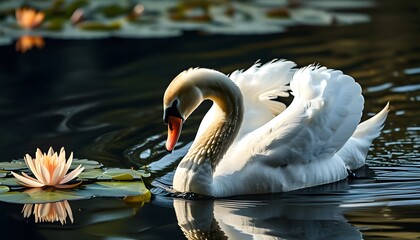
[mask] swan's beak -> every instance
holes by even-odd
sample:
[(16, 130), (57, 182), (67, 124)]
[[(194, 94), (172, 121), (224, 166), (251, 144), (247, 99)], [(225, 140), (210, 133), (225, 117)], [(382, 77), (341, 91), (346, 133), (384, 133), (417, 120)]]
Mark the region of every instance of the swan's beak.
[(168, 122), (168, 135), (166, 143), (166, 147), (167, 151), (172, 152), (178, 140), (182, 129), (183, 119), (176, 117), (170, 116), (169, 115), (167, 120)]

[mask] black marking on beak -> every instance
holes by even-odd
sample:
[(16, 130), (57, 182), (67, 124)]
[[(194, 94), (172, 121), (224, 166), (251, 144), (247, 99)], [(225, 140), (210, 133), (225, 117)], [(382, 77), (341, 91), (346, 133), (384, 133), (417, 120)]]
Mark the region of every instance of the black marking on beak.
[(178, 101), (179, 100), (175, 100), (172, 104), (172, 106), (165, 109), (164, 111), (163, 120), (165, 124), (168, 124), (168, 117), (171, 116), (176, 117), (182, 119), (184, 119), (183, 118), (179, 112), (178, 107), (177, 109)]

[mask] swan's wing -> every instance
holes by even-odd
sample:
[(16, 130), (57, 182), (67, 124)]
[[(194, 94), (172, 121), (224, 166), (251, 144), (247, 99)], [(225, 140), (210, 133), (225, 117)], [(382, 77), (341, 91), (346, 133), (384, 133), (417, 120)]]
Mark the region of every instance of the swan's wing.
[[(346, 142), (355, 130), (361, 118), (364, 100), (361, 94), (361, 86), (355, 82), (353, 78), (339, 71), (311, 65), (296, 72), (290, 84), (292, 94), (296, 97), (287, 109), (263, 126), (248, 134), (231, 148), (226, 157), (230, 157), (243, 159), (242, 164), (246, 164), (253, 160), (276, 167), (282, 167), (291, 163), (307, 163), (332, 157)], [(235, 157), (231, 156), (239, 154)]]
[(289, 84), (295, 71), (291, 69), (296, 65), (294, 62), (283, 60), (274, 60), (261, 66), (258, 62), (248, 69), (246, 71), (238, 70), (229, 75), (229, 78), (237, 84), (240, 89), (243, 96), (244, 106), (244, 120), (240, 129), (237, 140), (246, 134), (260, 127), (272, 119), (277, 115), (286, 109), (286, 105), (280, 101), (273, 101), (273, 99), (278, 99), (284, 97), (289, 97), (289, 92), (290, 88)]
[[(274, 60), (263, 65), (258, 62), (245, 71), (241, 70), (235, 71), (228, 76), (240, 89), (243, 96), (244, 106), (244, 120), (240, 128), (236, 141), (240, 140), (243, 136), (267, 123), (280, 113), (286, 109), (286, 105), (280, 101), (273, 101), (273, 99), (278, 99), (284, 97), (289, 97), (290, 86), (289, 85), (295, 70), (291, 68), (297, 65), (293, 62), (284, 60)], [(204, 133), (217, 115), (213, 114), (216, 109), (213, 106), (204, 117), (198, 130), (197, 135)]]

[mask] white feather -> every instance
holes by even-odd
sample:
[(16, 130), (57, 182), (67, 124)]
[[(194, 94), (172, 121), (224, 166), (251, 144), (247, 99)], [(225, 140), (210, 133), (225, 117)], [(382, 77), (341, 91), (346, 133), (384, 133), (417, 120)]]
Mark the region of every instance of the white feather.
[[(182, 191), (198, 191), (204, 195), (225, 196), (288, 191), (335, 182), (347, 178), (347, 168), (352, 169), (362, 166), (371, 143), (380, 133), (389, 109), (388, 104), (379, 114), (360, 124), (364, 102), (360, 85), (351, 77), (340, 71), (314, 65), (313, 64), (295, 71), (293, 62), (281, 60), (262, 65), (258, 62), (245, 71), (235, 71), (229, 77), (239, 88), (242, 96), (235, 96), (244, 101), (243, 121), (237, 135), (221, 159), (210, 159), (213, 157), (204, 154), (194, 156), (195, 152), (203, 152), (203, 149), (192, 149), (197, 147), (214, 148), (199, 142), (206, 140), (210, 146), (215, 138), (222, 138), (228, 134), (215, 131), (215, 127), (228, 122), (232, 125), (232, 120), (226, 117), (228, 113), (224, 112), (216, 104), (211, 108), (202, 121), (195, 140), (186, 158), (180, 162), (183, 167), (191, 165), (191, 168), (177, 169), (173, 185), (182, 186)], [(214, 71), (201, 71), (214, 83), (216, 77), (219, 85), (226, 84), (226, 88), (222, 87), (223, 92), (228, 88), (233, 89), (226, 77)], [(295, 98), (287, 109), (283, 103), (272, 101), (271, 98), (288, 96), (289, 89)], [(219, 163), (213, 170), (212, 174), (208, 174), (210, 162)], [(205, 86), (204, 82), (191, 75), (196, 85)], [(190, 164), (193, 158), (195, 163), (203, 162), (207, 165), (200, 170), (200, 164)], [(179, 82), (188, 83), (188, 71)], [(231, 99), (240, 91), (236, 91), (227, 99)], [(189, 179), (200, 179), (193, 183)], [(208, 128), (213, 129), (212, 133), (207, 132)], [(214, 91), (214, 89), (208, 89), (204, 92)], [(209, 95), (218, 95), (217, 91)], [(207, 174), (202, 173), (204, 168)], [(172, 99), (174, 95), (167, 98)]]

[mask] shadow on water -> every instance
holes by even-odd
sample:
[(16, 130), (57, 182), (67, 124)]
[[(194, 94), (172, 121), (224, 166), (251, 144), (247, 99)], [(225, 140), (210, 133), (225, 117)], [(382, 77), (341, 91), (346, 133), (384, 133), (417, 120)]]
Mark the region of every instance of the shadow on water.
[[(108, 167), (148, 167), (152, 174), (146, 181), (154, 194), (151, 202), (140, 207), (127, 205), (122, 199), (102, 199), (70, 201), (75, 223), (49, 223), (35, 224), (33, 218), (24, 218), (21, 212), (23, 205), (0, 203), (0, 221), (1, 235), (16, 239), (31, 237), (33, 239), (102, 239), (108, 237), (135, 239), (182, 239), (188, 236), (192, 239), (203, 239), (207, 236), (237, 238), (280, 237), (292, 239), (411, 239), (420, 237), (418, 228), (420, 197), (419, 117), (420, 83), (419, 3), (406, 1), (383, 1), (377, 6), (362, 11), (372, 17), (370, 22), (355, 25), (319, 27), (313, 26), (296, 26), (283, 33), (257, 36), (227, 36), (205, 35), (195, 32), (164, 39), (129, 39), (111, 38), (99, 40), (60, 40), (46, 38), (44, 49), (32, 49), (24, 54), (16, 53), (13, 45), (0, 46), (0, 150), (1, 161), (9, 161), (32, 152), (38, 147), (46, 150), (51, 144), (56, 150), (63, 146), (80, 158), (96, 159)], [(192, 115), (186, 124), (176, 151), (168, 156), (163, 147), (167, 127), (162, 122), (162, 95), (169, 81), (185, 68), (199, 66), (217, 69), (225, 73), (248, 67), (260, 58), (263, 63), (274, 58), (287, 58), (302, 66), (316, 62), (352, 75), (362, 85), (365, 98), (364, 119), (381, 109), (390, 100), (391, 111), (382, 135), (373, 144), (367, 158), (367, 163), (376, 175), (374, 179), (359, 179), (341, 182), (327, 187), (289, 193), (224, 199), (191, 200), (172, 197), (160, 187), (171, 185), (174, 170), (179, 160), (186, 152), (208, 104)]]

